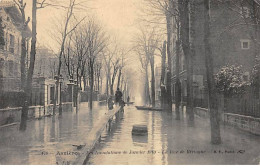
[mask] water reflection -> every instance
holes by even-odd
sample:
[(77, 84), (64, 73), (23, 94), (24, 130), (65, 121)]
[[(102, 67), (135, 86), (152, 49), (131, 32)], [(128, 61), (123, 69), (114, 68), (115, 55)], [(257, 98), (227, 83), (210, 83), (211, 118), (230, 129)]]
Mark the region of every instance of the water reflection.
[(146, 143), (148, 143), (148, 136), (146, 135), (141, 136), (139, 135), (132, 135), (133, 144), (137, 146), (142, 146)]
[[(259, 137), (243, 133), (235, 129), (229, 130), (223, 128), (222, 136), (225, 143), (221, 145), (217, 146), (210, 144), (210, 124), (208, 119), (196, 118), (196, 121), (193, 127), (190, 127), (186, 117), (186, 113), (181, 113), (181, 120), (175, 120), (175, 115), (166, 112), (146, 111), (137, 110), (133, 107), (126, 107), (123, 121), (118, 123), (111, 131), (106, 133), (100, 144), (96, 146), (95, 151), (102, 153), (109, 151), (124, 151), (128, 154), (121, 155), (105, 154), (91, 155), (87, 163), (87, 164), (100, 165), (109, 165), (114, 164), (118, 165), (137, 164), (154, 165), (195, 164), (258, 164), (259, 158), (259, 152), (255, 147), (260, 145)], [(134, 136), (131, 134), (133, 125), (148, 125), (148, 136)], [(215, 150), (219, 151), (232, 150), (237, 151), (244, 148), (248, 153), (241, 155), (215, 154), (211, 152)], [(188, 153), (188, 151), (202, 151), (204, 150), (207, 152), (198, 154), (192, 152)], [(137, 154), (132, 151), (145, 151), (145, 154)], [(180, 153), (182, 151), (185, 153)]]
[[(151, 154), (147, 155), (148, 154), (135, 155), (133, 151), (145, 151), (147, 154), (147, 151), (154, 151), (161, 150), (160, 135), (160, 128), (161, 120), (160, 118), (161, 112), (137, 111), (134, 106), (130, 106), (125, 109), (124, 119), (116, 125), (116, 130), (112, 129), (112, 134), (108, 132), (104, 135), (105, 139), (98, 145), (96, 146), (95, 151), (105, 152), (106, 151), (112, 151), (117, 150), (127, 152), (128, 154), (119, 156), (113, 155), (92, 155), (89, 160), (87, 164), (149, 164), (161, 164), (161, 158), (163, 157), (158, 157), (159, 153), (155, 155)], [(148, 125), (148, 134), (144, 136), (140, 136), (132, 135), (132, 129), (133, 125)], [(117, 158), (120, 157), (120, 159)]]
[(27, 122), (27, 129), (23, 132), (19, 132), (19, 125), (5, 128), (1, 128), (0, 133), (0, 164), (55, 164), (60, 163), (60, 161), (66, 160), (70, 161), (76, 158), (73, 156), (69, 156), (64, 158), (56, 156), (57, 151), (78, 151), (73, 145), (83, 144), (87, 142), (87, 138), (92, 125), (96, 121), (107, 111), (106, 107), (101, 107), (97, 108), (90, 113), (88, 110), (87, 102), (86, 104), (83, 103), (78, 113), (76, 111), (70, 112), (63, 112), (62, 116), (46, 117), (39, 120), (32, 120)]
[[(119, 151), (128, 153), (124, 155), (104, 155), (100, 153), (97, 155), (91, 155), (87, 164), (183, 164), (257, 164), (260, 160), (259, 153), (260, 137), (254, 136), (229, 127), (222, 128), (222, 137), (224, 143), (219, 146), (210, 145), (210, 125), (208, 120), (197, 118), (194, 127), (189, 127), (185, 115), (181, 115), (181, 120), (176, 121), (172, 113), (151, 111), (141, 111), (137, 110), (132, 106), (127, 106), (124, 113), (120, 113), (116, 115), (107, 130), (102, 134), (101, 141), (94, 150), (102, 152), (113, 151)], [(27, 129), (23, 132), (19, 132), (19, 125), (0, 129), (0, 164), (67, 164), (63, 161), (68, 161), (75, 160), (75, 156), (56, 156), (57, 152), (75, 151), (79, 151), (75, 145), (89, 145), (88, 137), (93, 125), (97, 124), (103, 114), (107, 112), (106, 107), (101, 107), (89, 113), (87, 104), (81, 104), (81, 108), (77, 114), (76, 111), (63, 113), (62, 117), (55, 116), (27, 122)], [(133, 125), (147, 125), (148, 129), (148, 136), (132, 136), (132, 129)], [(216, 155), (208, 152), (215, 150), (240, 150), (242, 149), (247, 152), (242, 155)], [(180, 151), (182, 150), (205, 150), (209, 153), (199, 154), (179, 154), (169, 153), (169, 151)], [(132, 151), (145, 151), (145, 154), (134, 154), (129, 152)]]

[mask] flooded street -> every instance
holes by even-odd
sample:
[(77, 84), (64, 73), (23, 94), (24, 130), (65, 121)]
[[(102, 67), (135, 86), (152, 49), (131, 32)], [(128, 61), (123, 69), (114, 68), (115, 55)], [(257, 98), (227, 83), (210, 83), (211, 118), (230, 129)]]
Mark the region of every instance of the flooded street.
[[(210, 145), (210, 127), (208, 119), (200, 118), (196, 117), (194, 127), (188, 126), (185, 115), (182, 115), (180, 121), (176, 121), (172, 114), (164, 112), (136, 110), (135, 106), (126, 106), (123, 113), (119, 113), (113, 117), (112, 124), (106, 127), (102, 134), (99, 141), (91, 152), (90, 152), (77, 147), (81, 145), (90, 149), (94, 142), (98, 133), (99, 127), (103, 121), (104, 117), (108, 112), (106, 107), (95, 106), (94, 111), (88, 111), (88, 103), (82, 103), (79, 112), (64, 112), (62, 116), (46, 117), (39, 120), (32, 120), (27, 122), (27, 128), (25, 132), (19, 132), (19, 125), (17, 125), (1, 128), (0, 135), (0, 164), (63, 164), (81, 164), (84, 162), (76, 162), (78, 156), (82, 156), (84, 160), (87, 156), (86, 164), (96, 165), (127, 164), (149, 164), (147, 165), (168, 164), (259, 164), (260, 158), (259, 152), (260, 141), (260, 137), (226, 126), (221, 127), (222, 141), (224, 142), (220, 145)], [(133, 125), (146, 125), (148, 129), (148, 134), (141, 136), (132, 135), (132, 129)]]
[(74, 145), (89, 145), (87, 138), (89, 133), (93, 127), (93, 126), (107, 111), (106, 107), (99, 107), (95, 106), (92, 112), (88, 110), (88, 103), (81, 103), (80, 109), (78, 113), (69, 111), (63, 112), (63, 116), (47, 117), (43, 118), (40, 120), (36, 120), (28, 121), (27, 128), (25, 132), (19, 132), (19, 125), (1, 128), (0, 135), (0, 164), (67, 164), (71, 164), (71, 163), (79, 153), (79, 152)]
[[(162, 164), (166, 165), (169, 164), (259, 164), (260, 158), (260, 149), (258, 148), (260, 144), (260, 137), (226, 126), (221, 127), (222, 141), (222, 145), (210, 145), (210, 125), (208, 119), (200, 118), (196, 117), (194, 127), (188, 126), (185, 116), (182, 115), (182, 119), (179, 121), (174, 120), (171, 114), (165, 112), (147, 111), (136, 110), (134, 106), (129, 106), (125, 108), (125, 113), (113, 121), (111, 130), (104, 133), (100, 142), (89, 156), (87, 164), (96, 165), (100, 164), (104, 165), (119, 164), (153, 164), (151, 165)], [(140, 136), (132, 136), (132, 127), (137, 124), (148, 126), (148, 135)]]

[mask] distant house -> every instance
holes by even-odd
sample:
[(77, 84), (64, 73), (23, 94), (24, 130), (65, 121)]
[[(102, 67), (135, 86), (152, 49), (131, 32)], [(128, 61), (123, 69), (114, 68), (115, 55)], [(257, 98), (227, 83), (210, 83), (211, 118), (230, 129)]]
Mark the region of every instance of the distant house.
[[(256, 41), (260, 42), (259, 37), (259, 30), (256, 22), (259, 22), (260, 6), (259, 0), (246, 0), (242, 1), (228, 0), (224, 0), (220, 1), (211, 1), (210, 7), (211, 25), (211, 33), (210, 42), (211, 42), (214, 66), (214, 73), (218, 72), (220, 68), (226, 65), (242, 65), (245, 72), (243, 79), (248, 80), (256, 58), (259, 54), (259, 46), (254, 42)], [(193, 78), (194, 98), (201, 99), (205, 98), (206, 80), (205, 55), (204, 36), (204, 14), (203, 16), (204, 8), (203, 0), (194, 0), (195, 8), (193, 24), (194, 50), (195, 55), (193, 61), (194, 73)], [(180, 60), (180, 78), (182, 85), (182, 100), (184, 100), (187, 95), (186, 82), (186, 77), (185, 60), (182, 53)], [(172, 79), (175, 84), (175, 73), (173, 73)], [(175, 63), (173, 63), (173, 72), (175, 72)], [(175, 60), (176, 55), (173, 55), (173, 60)]]
[[(4, 28), (4, 33), (5, 45), (2, 50), (1, 48), (0, 51), (0, 92), (9, 91), (19, 91), (21, 87), (20, 84), (20, 66), (21, 44), (22, 34), (21, 36), (22, 28), (22, 18), (21, 14), (19, 10), (13, 2), (1, 1), (0, 4), (0, 16), (2, 19), (2, 24)], [(27, 41), (29, 44), (29, 41), (31, 34), (29, 27), (27, 27), (26, 30)]]
[(34, 77), (41, 77), (54, 79), (55, 73), (58, 73), (54, 71), (57, 70), (58, 62), (58, 57), (49, 49), (45, 47), (41, 46), (40, 46), (35, 50), (37, 50), (36, 54), (35, 65), (34, 73)]

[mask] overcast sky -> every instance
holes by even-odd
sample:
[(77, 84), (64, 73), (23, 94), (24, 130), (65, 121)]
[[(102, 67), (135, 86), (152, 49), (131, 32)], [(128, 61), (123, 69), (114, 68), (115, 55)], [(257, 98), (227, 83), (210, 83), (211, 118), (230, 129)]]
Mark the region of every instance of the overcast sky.
[[(80, 0), (85, 2), (84, 6), (88, 7), (90, 8), (84, 8), (87, 10), (82, 10), (76, 14), (79, 18), (88, 15), (95, 15), (96, 18), (98, 18), (105, 28), (108, 33), (112, 35), (116, 35), (119, 39), (127, 43), (130, 43), (132, 35), (136, 32), (136, 27), (138, 23), (136, 22), (137, 16), (140, 6), (140, 0)], [(37, 17), (38, 21), (37, 22), (37, 37), (39, 44), (44, 45), (50, 46), (55, 46), (55, 41), (50, 37), (52, 36), (49, 32), (53, 29), (55, 29), (53, 22), (58, 19), (59, 20), (64, 19), (64, 11), (50, 7), (38, 10)], [(26, 14), (31, 16), (31, 6), (32, 0), (25, 0), (27, 3)], [(69, 0), (62, 0), (64, 5), (68, 6)], [(30, 25), (31, 28), (31, 22)]]
[[(139, 25), (138, 18), (140, 15), (140, 8), (142, 8), (142, 0), (76, 0), (79, 1), (83, 1), (85, 2), (84, 6), (89, 7), (82, 11), (76, 13), (78, 19), (88, 15), (92, 16), (94, 15), (101, 23), (109, 34), (117, 37), (117, 38), (123, 46), (130, 48), (133, 36), (138, 30)], [(51, 36), (54, 35), (50, 33), (55, 29), (53, 22), (60, 22), (64, 20), (65, 12), (62, 10), (49, 7), (42, 9), (38, 10), (37, 19), (37, 32), (38, 46), (42, 45), (51, 48), (56, 52), (59, 50), (59, 46)], [(139, 90), (140, 86), (143, 85), (140, 81), (142, 77), (141, 77), (139, 64), (138, 57), (134, 52), (127, 56), (132, 59), (127, 63), (134, 75), (134, 83), (137, 90)], [(31, 16), (31, 6), (32, 0), (25, 0), (27, 3), (26, 14)], [(60, 0), (64, 6), (68, 6), (69, 0)], [(160, 64), (157, 60), (155, 64)], [(158, 60), (161, 58), (155, 58)], [(46, 1), (52, 1), (48, 0)], [(31, 22), (30, 25), (31, 28)]]

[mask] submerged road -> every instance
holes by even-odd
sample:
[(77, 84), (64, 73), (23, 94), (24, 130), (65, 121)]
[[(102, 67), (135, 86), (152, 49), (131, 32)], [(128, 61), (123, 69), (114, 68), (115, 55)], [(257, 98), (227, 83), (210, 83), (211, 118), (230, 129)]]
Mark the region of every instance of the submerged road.
[(3, 165), (10, 164), (15, 165), (19, 164), (23, 165), (32, 164), (40, 165), (71, 164), (82, 164), (88, 152), (86, 149), (90, 148), (96, 140), (100, 130), (104, 127), (108, 116), (114, 112), (112, 111), (108, 112), (106, 106), (100, 106), (96, 105), (92, 111), (88, 110), (88, 103), (81, 103), (78, 113), (75, 111), (69, 111), (63, 112), (62, 116), (48, 117), (43, 118), (40, 120), (32, 120), (27, 122), (27, 129), (23, 132), (19, 132), (19, 125), (16, 125), (0, 128), (0, 164)]
[[(105, 132), (102, 136), (101, 142), (98, 144), (89, 157), (87, 164), (95, 165), (100, 164), (106, 165), (117, 164), (119, 165), (138, 164), (152, 165), (197, 164), (259, 164), (260, 160), (260, 137), (228, 126), (221, 126), (221, 132), (223, 144), (219, 145), (210, 145), (210, 124), (208, 119), (195, 117), (195, 127), (189, 127), (186, 119), (185, 112), (180, 121), (176, 121), (171, 114), (164, 112), (148, 111), (136, 110), (134, 106), (129, 106), (125, 108), (125, 113), (120, 119), (114, 120), (111, 131)], [(148, 129), (148, 136), (131, 136), (132, 126), (138, 124), (147, 125)]]
[[(48, 117), (38, 120), (28, 121), (26, 132), (19, 132), (19, 125), (15, 125), (6, 127), (0, 129), (0, 165), (13, 164), (29, 165), (34, 164), (38, 165), (53, 164), (82, 164), (82, 159), (77, 163), (79, 155), (84, 158), (88, 157), (86, 164), (91, 164), (95, 165), (104, 164), (166, 164), (164, 165), (173, 164), (259, 164), (260, 160), (260, 137), (228, 126), (221, 126), (221, 132), (223, 143), (220, 145), (210, 145), (210, 125), (208, 119), (200, 118), (196, 117), (194, 128), (187, 125), (185, 113), (181, 116), (181, 121), (176, 121), (171, 114), (164, 112), (136, 110), (135, 106), (126, 106), (124, 112), (113, 119), (110, 129), (107, 126), (102, 134), (99, 144), (98, 142), (93, 151), (86, 151), (86, 147), (93, 145), (93, 140), (99, 133), (100, 123), (104, 124), (103, 120), (109, 112), (105, 106), (101, 107), (96, 106), (93, 111), (88, 110), (87, 103), (81, 103), (79, 112), (64, 112), (62, 116)], [(132, 126), (138, 124), (147, 125), (149, 133), (145, 136), (131, 136)]]

